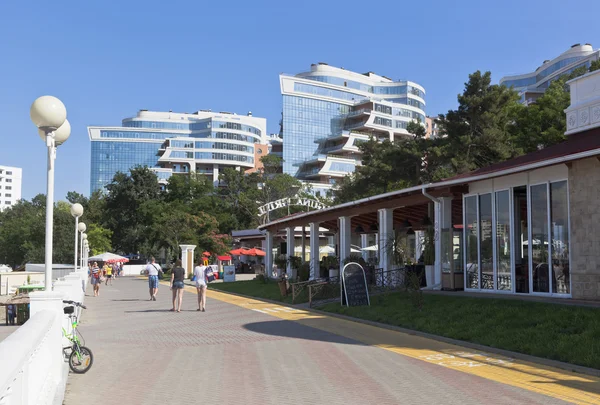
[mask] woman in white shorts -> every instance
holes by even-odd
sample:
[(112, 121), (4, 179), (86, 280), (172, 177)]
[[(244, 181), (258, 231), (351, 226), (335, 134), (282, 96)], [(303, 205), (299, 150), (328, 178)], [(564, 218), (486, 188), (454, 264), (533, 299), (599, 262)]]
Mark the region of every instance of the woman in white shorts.
[(196, 283), (198, 298), (198, 307), (197, 311), (205, 312), (206, 301), (207, 279), (207, 273), (212, 271), (210, 267), (201, 265), (197, 265), (194, 269), (195, 283)]

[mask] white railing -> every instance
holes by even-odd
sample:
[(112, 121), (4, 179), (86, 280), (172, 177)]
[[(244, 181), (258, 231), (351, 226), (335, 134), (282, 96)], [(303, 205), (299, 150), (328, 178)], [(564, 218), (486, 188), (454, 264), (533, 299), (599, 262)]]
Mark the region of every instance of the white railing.
[(2, 367), (0, 367), (0, 405), (27, 404), (38, 404), (51, 403), (55, 395), (61, 379), (63, 362), (62, 355), (60, 323), (55, 311), (45, 310), (37, 313), (22, 326), (0, 343), (0, 357), (2, 361)]
[(42, 291), (29, 293), (31, 318), (0, 343), (0, 405), (17, 405), (42, 404), (61, 403), (64, 396), (68, 366), (63, 357), (63, 346), (68, 343), (62, 336), (62, 328), (69, 325), (68, 317), (63, 313), (63, 300), (84, 301), (87, 275), (85, 269), (72, 273), (54, 282), (54, 291)]

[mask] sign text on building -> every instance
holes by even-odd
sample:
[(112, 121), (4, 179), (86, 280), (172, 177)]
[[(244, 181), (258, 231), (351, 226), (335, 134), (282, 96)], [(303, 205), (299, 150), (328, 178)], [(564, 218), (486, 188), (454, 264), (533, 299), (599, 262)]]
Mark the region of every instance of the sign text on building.
[(325, 205), (320, 202), (316, 200), (304, 198), (294, 197), (292, 198), (285, 198), (270, 202), (259, 207), (259, 216), (265, 215), (267, 213), (280, 208), (296, 205), (297, 206), (303, 206), (318, 210), (325, 208)]

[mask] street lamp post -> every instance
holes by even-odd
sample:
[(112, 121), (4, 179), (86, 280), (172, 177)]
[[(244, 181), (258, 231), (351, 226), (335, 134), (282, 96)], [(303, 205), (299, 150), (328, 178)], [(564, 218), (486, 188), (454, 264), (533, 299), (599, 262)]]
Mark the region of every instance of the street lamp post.
[(56, 148), (67, 140), (70, 135), (71, 128), (69, 123), (66, 118), (67, 114), (64, 104), (58, 99), (52, 96), (42, 96), (35, 100), (31, 106), (30, 111), (30, 117), (32, 121), (38, 128), (38, 132), (40, 136), (46, 143), (48, 150), (47, 175), (46, 214), (45, 257), (45, 285), (44, 289), (47, 291), (52, 291), (52, 259), (53, 225), (54, 183), (54, 162), (56, 154)]
[(79, 251), (78, 244), (78, 225), (79, 217), (83, 215), (83, 205), (76, 203), (71, 206), (71, 214), (75, 219), (75, 234), (74, 265), (74, 269), (77, 273), (78, 265), (78, 249)]
[(87, 228), (86, 224), (84, 222), (80, 222), (78, 225), (78, 230), (80, 233), (80, 238), (81, 254), (83, 251), (83, 235), (85, 232)]
[(88, 245), (87, 239), (87, 235), (86, 233), (82, 233), (81, 237), (82, 239), (81, 258), (81, 267), (83, 268), (85, 264), (84, 255), (86, 249)]
[(87, 240), (87, 238), (84, 242), (84, 254), (83, 252), (84, 258), (84, 265), (87, 265), (88, 263), (88, 262), (89, 244)]

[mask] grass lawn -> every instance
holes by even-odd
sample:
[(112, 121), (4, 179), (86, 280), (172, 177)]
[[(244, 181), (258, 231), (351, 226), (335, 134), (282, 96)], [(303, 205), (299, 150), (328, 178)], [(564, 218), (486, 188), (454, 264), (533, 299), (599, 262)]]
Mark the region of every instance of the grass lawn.
[(420, 331), (455, 339), (481, 344), (493, 347), (600, 369), (600, 309), (503, 299), (459, 297), (423, 294), (425, 302), (422, 311), (415, 309), (407, 293), (392, 293), (371, 297), (371, 307), (342, 307), (337, 303), (325, 305), (322, 310)]
[[(268, 281), (267, 283), (257, 280), (250, 280), (248, 281), (240, 281), (224, 283), (218, 283), (210, 284), (209, 289), (213, 289), (219, 291), (237, 293), (258, 298), (263, 298), (290, 304), (292, 303), (291, 291), (287, 297), (282, 297), (277, 282), (273, 281)], [(309, 302), (306, 288), (295, 300), (295, 304)]]

